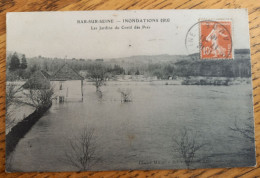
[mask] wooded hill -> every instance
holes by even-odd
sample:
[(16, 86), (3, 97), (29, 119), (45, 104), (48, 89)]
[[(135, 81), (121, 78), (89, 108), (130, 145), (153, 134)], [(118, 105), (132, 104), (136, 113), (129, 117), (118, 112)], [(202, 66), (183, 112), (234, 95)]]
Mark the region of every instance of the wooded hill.
[[(157, 76), (158, 79), (167, 79), (170, 77), (174, 78), (179, 76), (183, 77), (194, 76), (205, 76), (228, 77), (250, 77), (251, 75), (250, 53), (249, 49), (238, 49), (234, 51), (234, 60), (203, 60), (199, 59), (199, 54), (185, 55), (166, 55), (144, 56), (134, 56), (123, 58), (105, 59), (79, 59), (51, 58), (40, 56), (30, 58), (26, 58), (27, 68), (16, 67), (18, 69), (10, 68), (12, 59), (14, 53), (8, 53), (7, 58), (7, 80), (11, 80), (28, 79), (31, 74), (38, 70), (42, 70), (51, 74), (55, 73), (58, 69), (66, 63), (72, 68), (78, 72), (83, 71), (90, 71), (96, 68), (100, 68), (110, 76), (117, 75), (134, 75)], [(17, 57), (21, 60), (23, 55), (16, 53)], [(89, 77), (86, 75), (82, 77)]]

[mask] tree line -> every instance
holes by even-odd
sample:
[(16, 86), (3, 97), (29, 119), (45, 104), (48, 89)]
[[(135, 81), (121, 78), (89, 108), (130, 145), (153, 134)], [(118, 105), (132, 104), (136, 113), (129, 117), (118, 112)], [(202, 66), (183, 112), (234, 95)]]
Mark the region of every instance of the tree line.
[(16, 53), (7, 57), (8, 72), (7, 70), (7, 80), (11, 80), (28, 79), (35, 71), (39, 70), (43, 70), (47, 72), (51, 75), (53, 74), (66, 63), (77, 72), (86, 71), (83, 75), (84, 79), (85, 78), (89, 77), (89, 72), (94, 71), (101, 71), (105, 73), (107, 78), (112, 78), (116, 75), (136, 75), (155, 76), (159, 79), (166, 79), (179, 77), (200, 76), (231, 77), (251, 77), (251, 68), (250, 59), (244, 58), (237, 59), (231, 60), (194, 60), (188, 59), (182, 60), (175, 62), (166, 62), (148, 63), (144, 63), (140, 61), (139, 63), (123, 62), (114, 63), (114, 62), (108, 60), (106, 61), (102, 59), (91, 60), (81, 59), (74, 59), (48, 58), (40, 56), (31, 58), (26, 58), (24, 54), (20, 59)]
[(27, 67), (27, 61), (25, 55), (23, 54), (21, 59), (20, 60), (17, 54), (18, 53), (14, 53), (11, 57), (9, 65), (9, 69), (13, 71), (13, 70), (22, 69), (26, 69)]

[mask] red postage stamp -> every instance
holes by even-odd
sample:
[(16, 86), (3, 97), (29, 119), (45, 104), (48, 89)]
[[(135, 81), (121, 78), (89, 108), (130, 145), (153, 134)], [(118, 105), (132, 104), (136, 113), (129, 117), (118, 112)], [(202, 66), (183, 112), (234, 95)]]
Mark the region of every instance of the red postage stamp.
[(203, 59), (233, 59), (232, 38), (232, 25), (231, 21), (201, 21), (200, 24), (200, 58)]

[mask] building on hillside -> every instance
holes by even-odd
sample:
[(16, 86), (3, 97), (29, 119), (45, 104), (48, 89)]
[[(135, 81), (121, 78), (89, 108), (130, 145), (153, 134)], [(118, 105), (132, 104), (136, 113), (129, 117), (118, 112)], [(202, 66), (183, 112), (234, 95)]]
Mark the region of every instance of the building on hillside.
[(71, 100), (79, 100), (83, 101), (83, 82), (84, 78), (81, 76), (74, 70), (67, 65), (69, 64), (66, 64), (60, 68), (55, 74), (50, 77), (51, 84), (54, 90), (54, 97), (60, 102)]
[(46, 72), (41, 70), (40, 72), (40, 70), (35, 72), (34, 72), (30, 78), (26, 81), (24, 85), (21, 86), (25, 89), (33, 89), (37, 90), (44, 89), (50, 89), (50, 75)]

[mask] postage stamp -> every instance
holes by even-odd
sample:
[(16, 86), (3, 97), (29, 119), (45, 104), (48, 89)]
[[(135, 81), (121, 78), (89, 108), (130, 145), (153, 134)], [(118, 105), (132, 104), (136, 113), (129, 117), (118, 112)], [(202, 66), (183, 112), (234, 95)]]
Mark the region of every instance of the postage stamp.
[(232, 25), (231, 21), (201, 21), (200, 24), (200, 59), (233, 59), (232, 40)]

